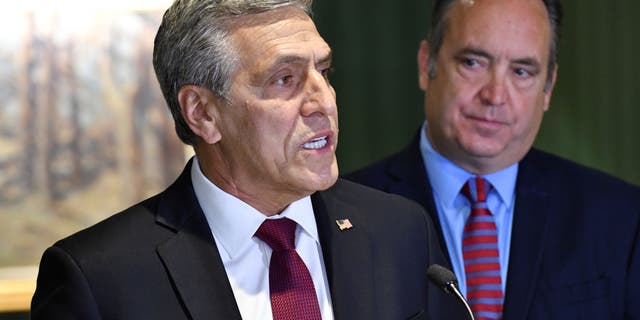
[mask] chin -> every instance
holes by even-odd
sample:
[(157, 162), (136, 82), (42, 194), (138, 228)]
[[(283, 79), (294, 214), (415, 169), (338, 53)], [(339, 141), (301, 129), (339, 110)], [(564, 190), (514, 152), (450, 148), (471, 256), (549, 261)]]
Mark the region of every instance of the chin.
[(506, 145), (500, 141), (485, 140), (481, 139), (477, 139), (460, 144), (462, 148), (467, 154), (471, 154), (478, 157), (492, 157), (497, 155), (504, 151)]
[(333, 166), (332, 168), (323, 173), (318, 174), (318, 173), (314, 174), (312, 185), (314, 185), (313, 190), (318, 191), (326, 190), (335, 184), (338, 178), (338, 173), (337, 166)]
[(331, 187), (337, 182), (338, 177), (337, 173), (335, 176), (331, 177), (331, 178), (326, 180), (326, 182), (321, 189), (317, 189), (320, 191), (321, 190), (325, 190)]

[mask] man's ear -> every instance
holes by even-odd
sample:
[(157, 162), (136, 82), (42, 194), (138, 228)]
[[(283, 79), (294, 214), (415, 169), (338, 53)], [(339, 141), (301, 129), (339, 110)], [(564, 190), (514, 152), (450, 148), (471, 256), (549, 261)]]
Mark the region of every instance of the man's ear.
[(430, 80), (429, 73), (429, 54), (430, 56), (429, 45), (426, 40), (421, 40), (420, 47), (418, 51), (417, 57), (418, 67), (419, 87), (424, 91), (426, 91)]
[(211, 90), (201, 87), (193, 85), (185, 85), (180, 88), (178, 92), (178, 100), (181, 110), (182, 115), (190, 129), (207, 144), (214, 144), (222, 139), (222, 137), (218, 122), (219, 120), (218, 106), (216, 105), (219, 101)]

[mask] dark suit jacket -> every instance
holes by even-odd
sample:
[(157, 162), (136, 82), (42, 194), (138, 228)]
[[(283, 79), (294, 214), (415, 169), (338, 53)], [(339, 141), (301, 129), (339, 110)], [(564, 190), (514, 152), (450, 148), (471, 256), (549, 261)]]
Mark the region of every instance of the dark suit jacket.
[[(58, 242), (44, 252), (40, 267), (36, 291), (32, 301), (32, 319), (172, 319), (241, 319), (240, 314), (213, 238), (192, 188), (189, 164), (176, 182), (163, 192), (87, 229)], [(331, 189), (311, 195), (323, 252), (335, 318), (340, 319), (425, 319), (426, 281), (425, 271), (430, 261), (428, 244), (436, 242), (434, 230), (420, 206), (401, 197), (387, 194), (340, 179)], [(335, 219), (349, 218), (354, 228), (339, 232)]]
[[(638, 188), (596, 171), (534, 149), (520, 161), (517, 179), (514, 217), (503, 315), (505, 320), (520, 319), (564, 319), (640, 319), (640, 192)], [(432, 191), (419, 147), (419, 139), (415, 138), (411, 144), (399, 153), (352, 174), (345, 178), (388, 192), (405, 196), (422, 204), (435, 223), (442, 249), (447, 253), (436, 211)], [(434, 319), (466, 319), (462, 313), (452, 314), (447, 310), (452, 299), (441, 295), (430, 300), (430, 311)], [(445, 265), (450, 268), (450, 260)]]

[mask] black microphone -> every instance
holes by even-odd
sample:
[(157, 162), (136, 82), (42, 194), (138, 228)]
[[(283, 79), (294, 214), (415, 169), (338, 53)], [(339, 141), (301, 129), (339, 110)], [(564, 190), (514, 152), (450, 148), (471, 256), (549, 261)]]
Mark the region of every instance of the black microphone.
[(448, 269), (437, 264), (433, 264), (428, 267), (427, 274), (428, 278), (436, 285), (443, 290), (446, 294), (452, 294), (458, 298), (463, 303), (466, 308), (471, 320), (475, 320), (473, 313), (465, 298), (461, 294), (457, 286), (457, 279), (454, 273)]

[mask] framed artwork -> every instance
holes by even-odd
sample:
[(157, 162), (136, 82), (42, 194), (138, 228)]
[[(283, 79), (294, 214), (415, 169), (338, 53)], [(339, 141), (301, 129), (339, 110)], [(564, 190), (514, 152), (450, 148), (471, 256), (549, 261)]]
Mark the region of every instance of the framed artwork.
[[(28, 1), (16, 6), (7, 6), (0, 13), (0, 29), (5, 30), (0, 38), (0, 301), (8, 301), (9, 281), (32, 281), (20, 286), (22, 291), (31, 291), (41, 253), (57, 240), (90, 225), (143, 199), (160, 191), (175, 179), (190, 154), (174, 133), (173, 122), (160, 92), (151, 63), (153, 42), (164, 9), (170, 5), (170, 1), (104, 1), (99, 5), (78, 1)], [(0, 305), (0, 311), (19, 308)]]

